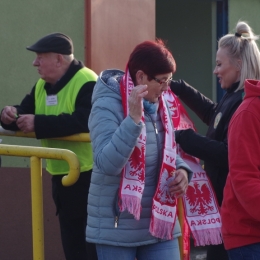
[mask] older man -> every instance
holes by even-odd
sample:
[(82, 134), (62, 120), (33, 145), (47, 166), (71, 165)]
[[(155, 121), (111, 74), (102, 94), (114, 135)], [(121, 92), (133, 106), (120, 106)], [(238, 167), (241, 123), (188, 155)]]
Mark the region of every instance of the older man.
[(97, 75), (91, 70), (85, 67), (82, 62), (75, 60), (73, 53), (73, 43), (69, 36), (61, 33), (52, 33), (42, 38), (32, 45), (27, 47), (27, 49), (36, 53), (36, 57), (32, 64), (37, 68), (40, 78), (36, 83), (30, 94), (26, 95), (19, 106), (7, 106), (2, 110), (1, 117), (1, 124), (3, 128), (11, 130), (20, 130), (26, 133), (35, 132), (37, 139), (41, 139), (42, 145), (45, 147), (69, 149), (76, 153), (79, 159), (81, 173), (78, 181), (70, 187), (63, 187), (61, 181), (62, 177), (69, 172), (69, 167), (66, 161), (47, 159), (47, 171), (53, 175), (52, 180), (52, 184), (53, 198), (56, 205), (60, 226), (63, 249), (67, 260), (76, 260), (97, 259), (96, 252), (94, 244), (86, 244), (85, 239), (85, 232), (87, 216), (87, 200), (92, 168), (92, 152), (90, 143), (82, 142), (72, 142), (48, 139), (47, 138), (61, 137), (83, 132), (88, 132), (88, 119), (91, 108), (91, 99), (93, 88), (97, 79)]

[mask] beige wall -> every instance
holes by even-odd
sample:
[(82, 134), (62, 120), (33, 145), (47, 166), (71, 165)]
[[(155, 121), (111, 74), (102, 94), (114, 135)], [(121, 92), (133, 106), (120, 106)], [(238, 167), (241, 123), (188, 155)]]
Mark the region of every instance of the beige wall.
[(88, 15), (87, 20), (88, 21), (87, 28), (87, 64), (99, 74), (102, 70), (110, 68), (116, 68), (124, 70), (130, 54), (136, 45), (146, 40), (155, 40), (155, 0), (126, 0), (122, 1), (116, 0), (87, 0), (92, 11), (86, 15)]

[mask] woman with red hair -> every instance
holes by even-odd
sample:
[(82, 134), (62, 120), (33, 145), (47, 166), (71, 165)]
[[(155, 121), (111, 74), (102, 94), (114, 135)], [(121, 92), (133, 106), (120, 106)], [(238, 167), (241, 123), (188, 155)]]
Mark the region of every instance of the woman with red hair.
[(176, 109), (173, 105), (174, 98), (168, 86), (176, 69), (176, 65), (173, 56), (161, 40), (156, 41), (146, 41), (136, 46), (130, 56), (125, 72), (116, 69), (106, 70), (101, 73), (95, 86), (92, 98), (93, 105), (89, 121), (89, 126), (94, 156), (94, 165), (89, 193), (88, 206), (88, 223), (86, 231), (86, 240), (96, 244), (99, 260), (130, 260), (169, 259), (180, 260), (178, 237), (182, 235), (176, 211), (176, 198), (184, 195), (191, 177), (192, 173), (188, 166), (176, 153), (176, 145), (174, 136), (173, 119)]

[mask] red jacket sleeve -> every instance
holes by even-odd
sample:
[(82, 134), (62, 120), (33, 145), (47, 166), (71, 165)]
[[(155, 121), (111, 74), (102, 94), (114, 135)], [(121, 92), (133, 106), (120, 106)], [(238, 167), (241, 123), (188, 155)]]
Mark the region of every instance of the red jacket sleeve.
[(228, 135), (229, 163), (229, 176), (231, 183), (231, 188), (237, 200), (247, 213), (260, 222), (260, 209), (259, 205), (260, 197), (260, 122), (259, 111), (254, 112), (246, 110), (244, 110), (237, 114), (236, 114), (231, 122)]

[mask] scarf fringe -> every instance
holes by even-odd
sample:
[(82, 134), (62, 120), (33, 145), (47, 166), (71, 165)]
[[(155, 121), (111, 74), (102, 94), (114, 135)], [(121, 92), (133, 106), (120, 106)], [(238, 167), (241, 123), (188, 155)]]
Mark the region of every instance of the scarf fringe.
[(154, 217), (153, 216), (150, 223), (150, 227), (149, 229), (150, 233), (154, 236), (161, 239), (171, 240), (173, 238), (172, 235), (173, 231), (173, 227), (172, 222), (168, 222), (164, 220), (159, 219)]
[(221, 231), (220, 228), (210, 228), (212, 229), (202, 230), (193, 230), (192, 233), (193, 237), (195, 241), (195, 246), (200, 246), (213, 245), (217, 245), (222, 243)]
[(126, 210), (133, 215), (136, 220), (138, 220), (140, 219), (141, 209), (141, 199), (135, 196), (127, 195), (124, 194), (121, 199), (121, 206), (120, 208), (121, 212), (125, 210)]

